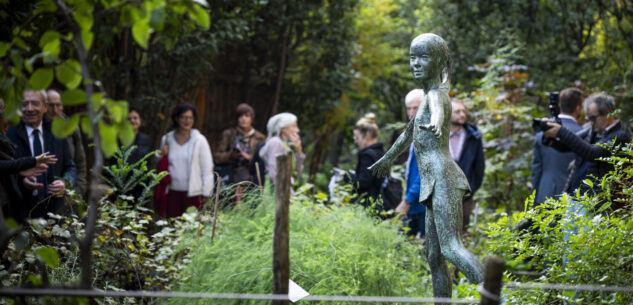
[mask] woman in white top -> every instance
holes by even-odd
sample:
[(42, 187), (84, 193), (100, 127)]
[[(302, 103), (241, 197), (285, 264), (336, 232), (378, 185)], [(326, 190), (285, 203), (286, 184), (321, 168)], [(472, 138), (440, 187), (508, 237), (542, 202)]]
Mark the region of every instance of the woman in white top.
[(280, 113), (270, 118), (267, 124), (268, 138), (265, 144), (260, 151), (260, 157), (265, 160), (266, 172), (274, 184), (277, 171), (276, 158), (278, 155), (287, 153), (288, 151), (293, 150), (295, 163), (294, 168), (299, 175), (301, 173), (305, 156), (302, 150), (302, 144), (299, 135), (299, 129), (297, 123), (297, 117), (290, 113)]
[(175, 129), (164, 135), (161, 141), (161, 152), (163, 156), (167, 155), (169, 163), (168, 167), (171, 182), (168, 187), (166, 198), (166, 217), (176, 217), (182, 215), (189, 206), (196, 206), (199, 210), (213, 191), (213, 169), (214, 165), (210, 148), (207, 139), (197, 129), (193, 128), (197, 115), (196, 108), (187, 103), (180, 103), (172, 112), (171, 116)]

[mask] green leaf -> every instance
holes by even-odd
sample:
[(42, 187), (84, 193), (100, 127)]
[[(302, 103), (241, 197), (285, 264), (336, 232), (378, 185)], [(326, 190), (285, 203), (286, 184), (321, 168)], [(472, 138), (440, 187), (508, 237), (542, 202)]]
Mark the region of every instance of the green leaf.
[(84, 91), (80, 89), (72, 89), (66, 91), (62, 93), (61, 98), (64, 105), (69, 106), (73, 106), (80, 105), (86, 102), (86, 95)]
[(92, 139), (93, 137), (92, 127), (90, 122), (90, 118), (87, 116), (83, 116), (82, 118), (81, 116), (80, 122), (81, 130), (87, 135), (89, 139)]
[(147, 49), (148, 45), (148, 41), (151, 33), (151, 29), (149, 25), (149, 21), (146, 17), (137, 21), (132, 28), (132, 33), (135, 40), (139, 45), (145, 49)]
[(202, 6), (198, 5), (194, 5), (193, 11), (190, 11), (190, 15), (191, 17), (197, 24), (205, 29), (209, 29), (210, 25), (210, 17), (208, 13)]
[(42, 49), (42, 52), (49, 52), (52, 56), (57, 57), (60, 52), (60, 39), (61, 35), (55, 31), (46, 31), (40, 39), (39, 45)]
[(164, 27), (165, 19), (166, 15), (165, 8), (163, 7), (158, 7), (152, 11), (151, 16), (149, 21), (149, 25), (157, 31), (162, 31)]
[(54, 248), (50, 247), (42, 247), (36, 250), (35, 249), (35, 254), (40, 258), (51, 268), (57, 268), (59, 265), (60, 261), (58, 253)]
[(93, 17), (89, 10), (78, 10), (74, 11), (72, 15), (76, 21), (80, 26), (82, 30), (82, 32), (85, 31), (90, 31), (92, 28), (94, 22)]
[(89, 50), (91, 46), (93, 39), (93, 33), (89, 30), (82, 30), (81, 33), (82, 40), (85, 48), (87, 50)]
[(41, 0), (36, 3), (36, 7), (37, 7), (33, 12), (33, 16), (46, 12), (52, 12), (50, 13), (57, 11), (57, 6), (54, 2), (53, 0)]
[(29, 85), (30, 89), (35, 90), (39, 90), (46, 89), (52, 83), (54, 76), (53, 70), (50, 68), (38, 68), (31, 76), (29, 80)]
[(11, 45), (5, 42), (1, 41), (0, 42), (0, 58), (4, 57), (10, 46)]
[(56, 76), (58, 81), (66, 86), (67, 88), (72, 89), (76, 88), (81, 82), (82, 78), (81, 73), (82, 71), (81, 66), (76, 60), (70, 59), (55, 68)]
[(128, 146), (133, 144), (135, 138), (135, 134), (132, 125), (126, 120), (117, 125), (118, 135), (118, 137), (121, 142), (122, 146)]
[(61, 38), (61, 34), (59, 32), (51, 30), (47, 31), (41, 36), (39, 43), (39, 46), (42, 48), (46, 45), (53, 41), (58, 40)]
[(112, 126), (108, 125), (103, 122), (99, 122), (99, 130), (101, 137), (101, 141), (102, 149), (106, 158), (111, 157), (116, 151), (118, 145), (116, 140), (117, 136), (116, 128)]
[(65, 138), (71, 135), (75, 130), (79, 124), (80, 116), (79, 114), (75, 114), (68, 119), (64, 119), (59, 117), (54, 119), (52, 125), (52, 131), (56, 138)]

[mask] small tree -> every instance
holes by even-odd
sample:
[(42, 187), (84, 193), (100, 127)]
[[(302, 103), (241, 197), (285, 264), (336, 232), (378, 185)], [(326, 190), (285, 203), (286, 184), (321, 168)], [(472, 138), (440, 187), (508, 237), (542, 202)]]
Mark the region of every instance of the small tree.
[(90, 288), (92, 283), (91, 262), (91, 248), (98, 211), (98, 203), (101, 196), (99, 189), (104, 158), (113, 155), (117, 148), (119, 139), (123, 145), (130, 145), (134, 139), (133, 127), (126, 121), (128, 109), (126, 101), (116, 101), (106, 97), (103, 91), (102, 82), (92, 77), (93, 62), (97, 61), (92, 52), (95, 40), (100, 34), (100, 28), (94, 25), (106, 20), (116, 22), (112, 30), (130, 29), (135, 42), (143, 48), (147, 48), (154, 33), (162, 33), (162, 37), (170, 37), (159, 41), (169, 48), (183, 32), (198, 26), (209, 29), (210, 22), (205, 0), (157, 0), (145, 1), (91, 0), (41, 0), (34, 4), (31, 16), (21, 25), (13, 29), (10, 41), (0, 41), (0, 96), (6, 103), (8, 118), (14, 122), (18, 120), (18, 107), (24, 89), (39, 90), (48, 88), (55, 79), (68, 89), (61, 95), (65, 106), (85, 105), (85, 111), (74, 114), (68, 119), (54, 119), (52, 132), (58, 137), (67, 137), (79, 126), (94, 142), (94, 162), (90, 181), (85, 235), (79, 240), (82, 274), (80, 285), (84, 288)]

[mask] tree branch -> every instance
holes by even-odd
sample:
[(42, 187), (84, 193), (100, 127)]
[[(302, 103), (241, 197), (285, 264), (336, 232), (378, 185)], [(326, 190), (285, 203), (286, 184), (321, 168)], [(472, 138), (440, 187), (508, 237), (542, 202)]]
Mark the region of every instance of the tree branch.
[(90, 289), (92, 286), (91, 251), (92, 242), (94, 237), (98, 207), (99, 187), (101, 172), (104, 160), (103, 153), (101, 147), (101, 139), (98, 126), (99, 117), (97, 115), (90, 102), (93, 91), (92, 85), (93, 81), (90, 74), (90, 67), (88, 63), (88, 52), (85, 48), (81, 34), (80, 26), (75, 23), (70, 15), (70, 11), (63, 0), (57, 0), (58, 5), (66, 18), (72, 26), (79, 62), (82, 68), (82, 73), (85, 95), (86, 93), (86, 107), (92, 131), (94, 143), (94, 152), (95, 156), (89, 188), (89, 194), (87, 202), (89, 207), (86, 221), (84, 237), (79, 244), (80, 249), (81, 275), (81, 279), (80, 286), (85, 289)]

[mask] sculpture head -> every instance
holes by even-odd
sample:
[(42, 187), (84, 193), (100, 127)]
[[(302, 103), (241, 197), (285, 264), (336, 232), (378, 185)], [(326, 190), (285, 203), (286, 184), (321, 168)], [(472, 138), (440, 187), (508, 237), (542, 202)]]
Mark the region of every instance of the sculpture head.
[(410, 67), (414, 77), (421, 86), (427, 88), (436, 85), (448, 85), (450, 78), (450, 67), (451, 63), (447, 44), (440, 36), (430, 33), (425, 33), (414, 38), (411, 44), (410, 51)]

